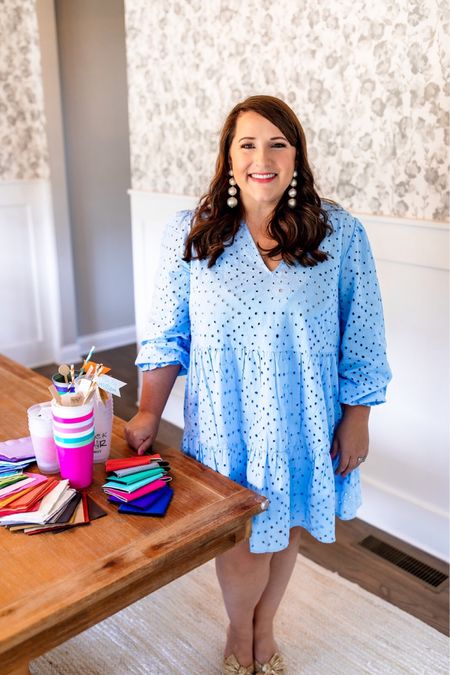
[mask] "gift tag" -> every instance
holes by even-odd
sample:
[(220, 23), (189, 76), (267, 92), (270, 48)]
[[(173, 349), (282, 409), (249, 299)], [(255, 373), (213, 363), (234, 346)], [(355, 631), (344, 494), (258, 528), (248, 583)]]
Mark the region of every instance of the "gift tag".
[(126, 385), (126, 383), (107, 375), (100, 375), (97, 380), (97, 383), (99, 387), (107, 392), (120, 397), (120, 388)]

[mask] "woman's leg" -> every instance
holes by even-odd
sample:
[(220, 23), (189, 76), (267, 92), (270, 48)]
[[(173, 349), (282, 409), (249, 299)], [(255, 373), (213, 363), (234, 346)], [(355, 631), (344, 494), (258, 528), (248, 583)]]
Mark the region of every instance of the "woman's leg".
[(295, 565), (299, 547), (300, 537), (300, 527), (295, 527), (290, 530), (290, 541), (287, 548), (272, 555), (270, 563), (270, 572), (268, 581), (254, 612), (253, 634), (254, 644), (254, 658), (261, 663), (268, 662), (277, 649), (273, 631), (273, 623), (275, 615), (284, 594)]
[(216, 570), (230, 624), (225, 651), (225, 657), (233, 653), (242, 665), (248, 666), (254, 658), (262, 663), (268, 661), (277, 649), (273, 633), (273, 623), (276, 612), (283, 596), (292, 573), (298, 552), (300, 537), (300, 527), (295, 527), (290, 530), (290, 541), (287, 548), (279, 552), (271, 554), (250, 554), (248, 541), (239, 543), (232, 549), (216, 558)]
[(253, 662), (253, 621), (255, 609), (260, 600), (269, 581), (271, 559), (273, 554), (250, 554), (248, 540), (238, 544), (232, 549), (216, 558), (216, 572), (222, 591), (225, 606), (230, 622), (225, 650), (225, 658), (233, 653), (241, 665), (248, 666)]

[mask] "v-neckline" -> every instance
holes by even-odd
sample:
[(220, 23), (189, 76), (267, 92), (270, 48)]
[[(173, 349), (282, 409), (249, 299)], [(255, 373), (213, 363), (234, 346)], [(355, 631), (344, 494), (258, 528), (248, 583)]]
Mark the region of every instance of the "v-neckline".
[(264, 268), (268, 274), (273, 275), (277, 272), (285, 260), (281, 259), (276, 268), (272, 270), (266, 265), (255, 241), (245, 220), (242, 224), (250, 240), (252, 246), (258, 258), (260, 263)]

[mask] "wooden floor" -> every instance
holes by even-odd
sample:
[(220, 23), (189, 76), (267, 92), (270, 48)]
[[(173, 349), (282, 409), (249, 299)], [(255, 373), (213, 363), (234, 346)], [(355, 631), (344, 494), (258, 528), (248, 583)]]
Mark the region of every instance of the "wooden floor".
[[(355, 583), (411, 614), (445, 634), (449, 635), (449, 589), (448, 578), (436, 588), (390, 562), (361, 547), (360, 542), (367, 536), (373, 536), (443, 573), (448, 576), (448, 565), (441, 561), (389, 535), (358, 519), (346, 522), (337, 520), (336, 529), (336, 542), (332, 544), (321, 544), (305, 531), (300, 546), (300, 552), (309, 558)], [(134, 363), (136, 352), (135, 344), (127, 346), (95, 353), (95, 361), (104, 363), (112, 368), (111, 375), (128, 383), (121, 390), (121, 398), (114, 397), (114, 413), (127, 421), (136, 413), (137, 387), (137, 373)], [(182, 433), (180, 429), (162, 420), (157, 440), (172, 446), (179, 447)], [(34, 369), (48, 378), (58, 369), (56, 363)]]

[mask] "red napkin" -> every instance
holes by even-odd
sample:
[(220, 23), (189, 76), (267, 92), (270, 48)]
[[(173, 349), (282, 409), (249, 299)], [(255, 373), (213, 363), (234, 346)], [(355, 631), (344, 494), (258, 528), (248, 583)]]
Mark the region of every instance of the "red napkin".
[(89, 512), (87, 494), (85, 491), (82, 491), (81, 496), (82, 496), (82, 500), (84, 517), (84, 521), (88, 523), (90, 522)]
[(161, 457), (158, 453), (153, 455), (149, 455), (134, 457), (115, 459), (111, 459), (107, 460), (105, 464), (106, 472), (109, 472), (121, 469), (133, 467), (142, 465), (143, 466), (148, 464), (157, 459), (161, 459)]

